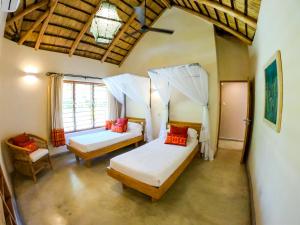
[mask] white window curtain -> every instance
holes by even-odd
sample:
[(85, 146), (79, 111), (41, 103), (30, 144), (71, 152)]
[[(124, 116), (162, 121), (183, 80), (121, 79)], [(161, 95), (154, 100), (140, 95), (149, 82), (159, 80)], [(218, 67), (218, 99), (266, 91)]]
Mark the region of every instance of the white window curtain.
[[(121, 105), (121, 111), (120, 116), (123, 117), (125, 116), (125, 97), (122, 91), (114, 81), (113, 79), (108, 78), (104, 78), (103, 81), (107, 87), (109, 92), (112, 94)], [(112, 115), (111, 117), (113, 117)]]
[(50, 74), (49, 77), (49, 100), (50, 106), (49, 110), (50, 120), (51, 137), (52, 143), (54, 147), (57, 147), (65, 145), (65, 136), (63, 122), (63, 75), (61, 74)]
[[(201, 133), (200, 142), (202, 142), (202, 147), (201, 152), (203, 153), (206, 160), (213, 160), (214, 152), (210, 145), (210, 128), (209, 123), (208, 100), (208, 75), (206, 71), (197, 64), (189, 64), (191, 65), (186, 65), (171, 67), (148, 71), (150, 76), (159, 76), (161, 80), (165, 82), (160, 84), (165, 86), (165, 88), (169, 88), (165, 85), (168, 84), (181, 92), (193, 101), (203, 107), (202, 124), (202, 129)], [(161, 91), (162, 95), (159, 96), (167, 95), (162, 86), (157, 91)], [(154, 84), (156, 78), (154, 78)]]
[[(152, 136), (151, 112), (147, 97), (148, 96), (147, 94), (150, 90), (150, 82), (149, 78), (147, 78), (130, 74), (123, 74), (121, 75), (115, 76), (103, 79), (104, 83), (113, 87), (113, 91), (112, 93), (115, 97), (117, 96), (113, 93), (119, 93), (120, 91), (123, 95), (123, 93), (127, 96), (133, 101), (137, 102), (139, 105), (143, 106), (145, 111), (146, 127), (145, 138), (147, 141), (151, 141), (153, 139)], [(144, 87), (148, 86), (148, 89)], [(109, 90), (111, 90), (110, 87)]]

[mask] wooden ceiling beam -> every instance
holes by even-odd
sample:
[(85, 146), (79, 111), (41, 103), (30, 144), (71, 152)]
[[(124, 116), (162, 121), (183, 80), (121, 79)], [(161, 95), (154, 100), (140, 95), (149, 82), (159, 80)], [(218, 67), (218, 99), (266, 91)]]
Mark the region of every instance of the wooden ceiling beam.
[(35, 22), (33, 25), (26, 33), (19, 41), (18, 44), (21, 45), (24, 43), (31, 34), (42, 22), (43, 21), (47, 18), (49, 14), (49, 10), (48, 10), (40, 16)]
[(190, 9), (180, 6), (176, 5), (175, 7), (183, 10), (187, 12), (197, 16), (207, 21), (224, 30), (230, 33), (248, 45), (250, 45), (252, 44), (252, 40), (251, 40), (247, 37), (231, 28), (216, 20), (211, 18), (211, 17), (206, 16), (199, 13)]
[(91, 24), (93, 19), (95, 15), (99, 9), (100, 6), (102, 2), (102, 0), (100, 0), (98, 4), (95, 8), (85, 24), (73, 43), (71, 48), (69, 52), (69, 56), (72, 56), (74, 53), (80, 42), (80, 41), (88, 29)]
[(257, 21), (254, 19), (244, 14), (227, 6), (221, 4), (215, 1), (209, 0), (194, 0), (201, 4), (208, 6), (209, 6), (215, 9), (223, 12), (234, 17), (234, 18), (238, 19), (243, 22), (254, 28), (258, 27), (257, 26)]
[[(130, 17), (127, 21), (121, 28), (111, 43), (101, 60), (102, 63), (105, 62), (105, 61), (109, 54), (111, 52), (115, 45), (119, 40), (128, 28), (132, 22), (133, 22), (136, 17), (135, 11), (133, 11), (132, 15)], [(139, 6), (139, 7), (143, 7), (145, 4), (144, 0)]]
[(44, 6), (48, 4), (49, 1), (48, 0), (44, 0), (42, 1), (31, 5), (25, 9), (21, 11), (13, 17), (8, 20), (7, 19), (6, 26), (7, 26), (11, 25), (18, 20), (22, 18), (33, 11)]
[(160, 0), (166, 7), (170, 9), (172, 6), (169, 0)]
[(52, 16), (56, 6), (58, 2), (58, 0), (50, 0), (48, 7), (49, 5), (49, 13), (42, 26), (38, 37), (35, 45), (35, 49), (38, 50), (42, 40), (44, 34), (47, 28), (49, 22)]

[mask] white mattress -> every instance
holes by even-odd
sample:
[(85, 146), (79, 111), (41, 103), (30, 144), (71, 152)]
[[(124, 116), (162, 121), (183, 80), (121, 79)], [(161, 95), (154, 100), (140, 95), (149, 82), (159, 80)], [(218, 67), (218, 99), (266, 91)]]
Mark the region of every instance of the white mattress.
[(131, 151), (115, 157), (110, 160), (110, 168), (111, 168), (133, 178), (147, 184), (158, 187), (164, 183), (189, 155), (194, 149), (198, 142), (196, 138), (192, 139), (189, 139), (186, 147), (181, 146), (164, 144), (164, 140), (160, 139), (157, 139)]
[(118, 143), (138, 136), (142, 135), (142, 132), (136, 131), (135, 131), (120, 133), (113, 132), (109, 130), (108, 131), (104, 130), (99, 132), (93, 133), (77, 136), (70, 138), (70, 146), (71, 146), (83, 152), (89, 152)]

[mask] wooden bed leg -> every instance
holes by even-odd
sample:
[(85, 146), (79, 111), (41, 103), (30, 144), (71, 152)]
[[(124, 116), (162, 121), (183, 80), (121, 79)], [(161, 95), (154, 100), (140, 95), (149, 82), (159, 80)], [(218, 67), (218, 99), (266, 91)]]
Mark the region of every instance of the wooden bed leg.
[(79, 163), (80, 163), (80, 160), (78, 156), (76, 155), (75, 154), (76, 162)]
[(126, 185), (122, 183), (122, 189), (125, 189), (123, 190), (127, 189), (127, 186)]
[(136, 148), (139, 147), (139, 142), (136, 142), (135, 145)]
[(87, 167), (91, 167), (91, 160), (87, 160), (86, 159), (85, 164)]
[(160, 199), (157, 199), (153, 197), (151, 197), (151, 199), (152, 203), (156, 202)]

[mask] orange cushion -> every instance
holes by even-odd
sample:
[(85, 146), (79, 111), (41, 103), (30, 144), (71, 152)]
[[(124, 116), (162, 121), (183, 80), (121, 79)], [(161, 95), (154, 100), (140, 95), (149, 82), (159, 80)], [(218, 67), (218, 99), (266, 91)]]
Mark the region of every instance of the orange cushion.
[(38, 146), (36, 142), (33, 140), (28, 140), (30, 141), (21, 144), (20, 147), (22, 147), (26, 149), (26, 151), (27, 149), (29, 154), (37, 150), (38, 150)]
[(186, 137), (182, 135), (177, 135), (169, 133), (168, 133), (167, 137), (165, 141), (165, 144), (170, 144), (175, 145), (186, 146), (187, 144), (187, 137)]
[(179, 135), (186, 137), (187, 137), (187, 135), (188, 127), (179, 127), (172, 125), (171, 124), (170, 130), (170, 134)]
[(29, 135), (25, 134), (27, 133), (22, 133), (24, 134), (21, 134), (13, 138), (12, 139), (13, 144), (20, 147), (23, 147), (19, 145), (22, 145), (24, 143), (28, 142), (29, 141), (30, 141)]
[(123, 133), (124, 131), (124, 127), (122, 125), (114, 124), (111, 126), (111, 130), (112, 132)]
[(110, 130), (112, 125), (114, 122), (113, 120), (107, 120), (105, 125), (105, 129), (108, 130)]

